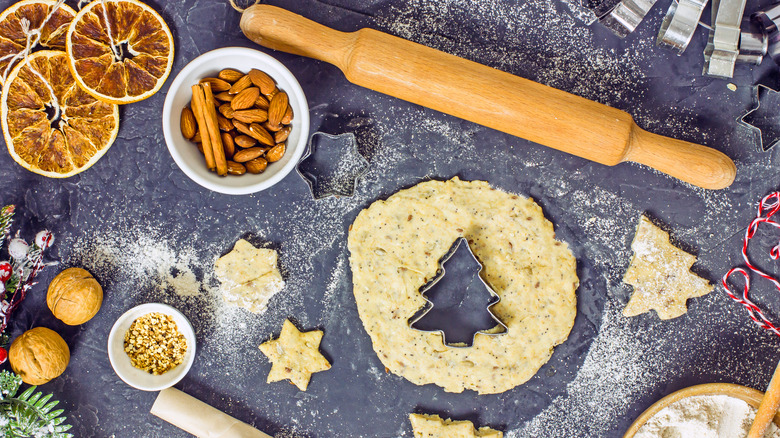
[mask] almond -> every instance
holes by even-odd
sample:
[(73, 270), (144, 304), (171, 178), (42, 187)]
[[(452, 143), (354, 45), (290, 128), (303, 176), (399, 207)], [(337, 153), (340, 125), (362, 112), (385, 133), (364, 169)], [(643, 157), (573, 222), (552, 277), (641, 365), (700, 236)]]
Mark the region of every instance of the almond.
[(247, 172), (254, 174), (259, 174), (266, 170), (268, 163), (264, 158), (259, 157), (244, 163), (246, 168)]
[(232, 110), (239, 110), (248, 109), (254, 106), (256, 100), (260, 93), (259, 89), (255, 87), (250, 87), (238, 93), (230, 103)]
[(248, 75), (245, 75), (233, 84), (228, 92), (233, 95), (237, 94), (253, 85)]
[(227, 161), (227, 170), (228, 174), (235, 175), (242, 175), (246, 173), (246, 169), (244, 165), (241, 164), (234, 161)]
[(217, 114), (217, 119), (219, 130), (224, 131), (230, 131), (234, 129), (233, 123), (228, 119), (224, 117), (221, 115)]
[(259, 142), (268, 146), (274, 146), (275, 144), (274, 140), (270, 133), (263, 127), (256, 123), (252, 123), (249, 127), (250, 134), (248, 134), (259, 141)]
[(182, 111), (180, 123), (181, 131), (183, 136), (188, 139), (192, 139), (195, 135), (197, 130), (197, 123), (195, 119), (194, 115), (192, 111), (189, 107), (184, 107)]
[(242, 72), (232, 69), (224, 69), (218, 73), (218, 78), (228, 82), (233, 83), (245, 76)]
[(204, 151), (202, 143), (198, 142), (200, 143), (196, 143), (196, 145), (201, 154), (204, 154)]
[(282, 125), (273, 125), (268, 121), (262, 124), (262, 126), (267, 130), (271, 132), (277, 132), (281, 130), (282, 129)]
[(292, 128), (290, 126), (286, 126), (274, 134), (274, 139), (276, 143), (281, 143), (287, 140), (287, 138), (288, 138)]
[(286, 143), (280, 143), (275, 146), (269, 150), (266, 154), (266, 160), (270, 163), (278, 161), (284, 156), (286, 149)]
[(230, 161), (235, 153), (235, 145), (234, 140), (230, 133), (226, 132), (221, 133), (224, 152), (227, 159)]
[(263, 95), (259, 95), (254, 105), (258, 108), (267, 110), (269, 107), (270, 103)]
[(261, 147), (251, 147), (253, 148), (244, 149), (236, 152), (233, 158), (234, 161), (240, 163), (249, 162), (247, 161), (253, 160), (261, 156), (265, 153), (265, 149)]
[(222, 92), (214, 95), (215, 99), (224, 102), (229, 102), (233, 100), (234, 96), (228, 92)]
[(191, 139), (192, 142), (198, 143), (202, 142), (201, 134), (198, 130)]
[(229, 119), (232, 119), (234, 114), (235, 110), (234, 111), (229, 103), (225, 103), (218, 108), (219, 112), (225, 117)]
[(287, 110), (281, 121), (282, 124), (286, 125), (290, 124), (294, 116), (293, 113), (292, 107), (288, 105)]
[(209, 83), (211, 86), (212, 92), (217, 93), (230, 90), (231, 84), (221, 79), (215, 78), (205, 78), (200, 80), (200, 83)]
[(263, 93), (264, 95), (269, 101), (270, 102), (275, 95), (280, 91), (278, 88), (274, 88), (270, 93)]
[(237, 130), (238, 131), (245, 135), (252, 136), (252, 131), (250, 130), (248, 125), (239, 121), (234, 121), (233, 123)]
[(255, 146), (258, 142), (253, 138), (247, 135), (237, 135), (234, 140), (236, 145), (242, 148), (249, 148)]
[(279, 92), (271, 99), (268, 111), (268, 121), (270, 125), (279, 125), (284, 117), (287, 111), (289, 104), (289, 100), (287, 94), (284, 92)]
[(248, 75), (251, 81), (254, 85), (260, 89), (263, 94), (268, 94), (272, 92), (276, 87), (275, 81), (269, 76), (265, 73), (261, 71), (256, 69), (251, 69)]
[(265, 121), (268, 119), (268, 115), (267, 111), (260, 109), (249, 109), (245, 110), (235, 111), (233, 116), (235, 120), (246, 123), (253, 123), (255, 122), (260, 123)]

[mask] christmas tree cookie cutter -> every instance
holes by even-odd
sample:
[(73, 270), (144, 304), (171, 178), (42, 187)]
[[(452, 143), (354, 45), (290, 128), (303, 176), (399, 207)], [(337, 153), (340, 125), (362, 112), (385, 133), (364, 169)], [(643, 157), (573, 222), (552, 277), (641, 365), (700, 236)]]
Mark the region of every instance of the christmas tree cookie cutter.
[[(508, 333), (508, 327), (492, 312), (492, 307), (500, 302), (500, 297), (487, 282), (483, 279), (481, 274), (484, 269), (484, 265), (479, 260), (473, 253), (467, 240), (463, 237), (459, 237), (453, 244), (446, 254), (439, 259), (439, 269), (435, 277), (421, 287), (419, 291), (426, 302), (425, 306), (408, 320), (408, 325), (411, 329), (422, 332), (431, 333), (440, 333), (442, 337), (442, 341), (445, 346), (455, 348), (467, 348), (473, 346), (475, 340), (477, 335), (499, 336)], [(434, 307), (434, 303), (430, 300), (426, 294), (444, 278), (446, 274), (446, 270), (445, 266), (459, 251), (467, 253), (470, 258), (479, 268), (475, 275), (484, 287), (490, 294), (491, 298), (486, 308), (489, 315), (496, 325), (489, 329), (476, 331), (473, 335), (469, 344), (456, 343), (448, 344), (444, 330), (440, 329), (436, 330), (425, 330), (415, 327)]]
[(354, 133), (346, 133), (338, 135), (333, 135), (320, 132), (315, 132), (312, 136), (303, 157), (296, 166), (296, 171), (307, 184), (314, 200), (318, 200), (329, 196), (344, 197), (349, 197), (354, 194), (358, 181), (369, 171), (369, 162), (359, 151)]
[(738, 123), (756, 133), (758, 138), (759, 152), (767, 152), (780, 142), (780, 112), (767, 107), (767, 98), (773, 99), (772, 103), (776, 103), (780, 102), (780, 93), (773, 89), (762, 84), (758, 84), (754, 89), (754, 107), (738, 119)]

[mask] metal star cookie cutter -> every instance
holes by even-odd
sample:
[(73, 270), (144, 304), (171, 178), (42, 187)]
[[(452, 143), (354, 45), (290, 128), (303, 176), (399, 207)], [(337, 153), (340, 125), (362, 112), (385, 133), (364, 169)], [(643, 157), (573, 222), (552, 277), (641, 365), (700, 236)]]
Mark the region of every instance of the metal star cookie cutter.
[[(480, 334), (491, 336), (499, 336), (508, 333), (508, 327), (492, 312), (491, 308), (495, 305), (500, 302), (500, 297), (487, 282), (483, 279), (481, 274), (485, 267), (474, 254), (469, 245), (467, 240), (463, 237), (459, 237), (453, 244), (446, 254), (439, 259), (439, 269), (435, 277), (419, 289), (422, 296), (426, 301), (426, 305), (408, 320), (409, 327), (414, 330), (427, 333), (440, 333), (442, 337), (442, 341), (445, 346), (455, 348), (469, 348), (473, 345), (477, 335)], [(473, 335), (470, 344), (448, 344), (446, 340), (446, 333), (442, 330), (422, 330), (413, 326), (425, 317), (433, 308), (434, 304), (426, 295), (446, 274), (446, 270), (444, 266), (458, 251), (463, 245), (470, 256), (479, 267), (479, 269), (476, 274), (485, 288), (491, 295), (491, 299), (486, 309), (492, 319), (497, 324), (489, 329), (476, 331)]]
[[(772, 96), (780, 103), (780, 92), (761, 84), (754, 87), (754, 97), (755, 107), (750, 110), (738, 119), (738, 123), (758, 133), (759, 143), (759, 151), (764, 152), (768, 151), (780, 142), (780, 112), (766, 109), (766, 105), (762, 106), (762, 99), (766, 100), (768, 96)], [(754, 117), (755, 113), (761, 117)], [(766, 112), (766, 116), (760, 116)], [(757, 125), (756, 121), (760, 122)]]
[(359, 179), (369, 171), (369, 162), (359, 151), (354, 133), (346, 133), (338, 135), (333, 135), (320, 132), (315, 132), (308, 143), (306, 152), (296, 167), (296, 171), (307, 184), (314, 200), (318, 200), (329, 196), (348, 197), (353, 196)]

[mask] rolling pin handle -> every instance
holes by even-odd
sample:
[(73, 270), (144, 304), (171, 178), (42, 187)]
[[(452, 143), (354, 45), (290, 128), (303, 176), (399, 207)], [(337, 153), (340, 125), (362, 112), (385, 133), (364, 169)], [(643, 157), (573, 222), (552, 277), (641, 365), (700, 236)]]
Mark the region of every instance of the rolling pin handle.
[(629, 146), (625, 155), (623, 161), (631, 161), (646, 165), (691, 184), (707, 189), (718, 190), (730, 186), (736, 177), (736, 167), (733, 161), (720, 151), (700, 145), (655, 134), (650, 133), (634, 125)]
[(246, 9), (242, 14), (240, 22), (240, 27), (245, 35), (254, 42), (270, 49), (307, 57), (330, 63), (342, 69), (348, 64), (348, 59), (357, 37), (354, 33), (348, 33), (337, 31), (282, 8), (270, 7), (266, 5), (255, 4)]

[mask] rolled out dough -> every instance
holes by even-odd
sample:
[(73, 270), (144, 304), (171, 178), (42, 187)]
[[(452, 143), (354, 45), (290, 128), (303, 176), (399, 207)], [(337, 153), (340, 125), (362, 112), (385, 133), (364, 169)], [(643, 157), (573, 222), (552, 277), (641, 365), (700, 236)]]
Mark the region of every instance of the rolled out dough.
[[(556, 240), (552, 224), (544, 218), (541, 208), (532, 200), (493, 189), (485, 181), (466, 182), (456, 178), (449, 181), (429, 181), (394, 194), (385, 201), (377, 201), (360, 213), (351, 227), (348, 242), (353, 279), (353, 289), (360, 317), (380, 360), (388, 370), (418, 385), (433, 383), (450, 392), (461, 392), (466, 388), (483, 394), (503, 392), (529, 380), (550, 357), (554, 348), (569, 336), (576, 314), (576, 290), (579, 283), (576, 273), (576, 261), (566, 244)], [(437, 273), (439, 260), (459, 236), (466, 237), (473, 252), (484, 265), (483, 277), (502, 299), (491, 310), (508, 328), (508, 332), (500, 336), (476, 336), (473, 346), (468, 348), (453, 348), (445, 346), (439, 333), (415, 331), (408, 326), (408, 319), (427, 303), (418, 290)]]

